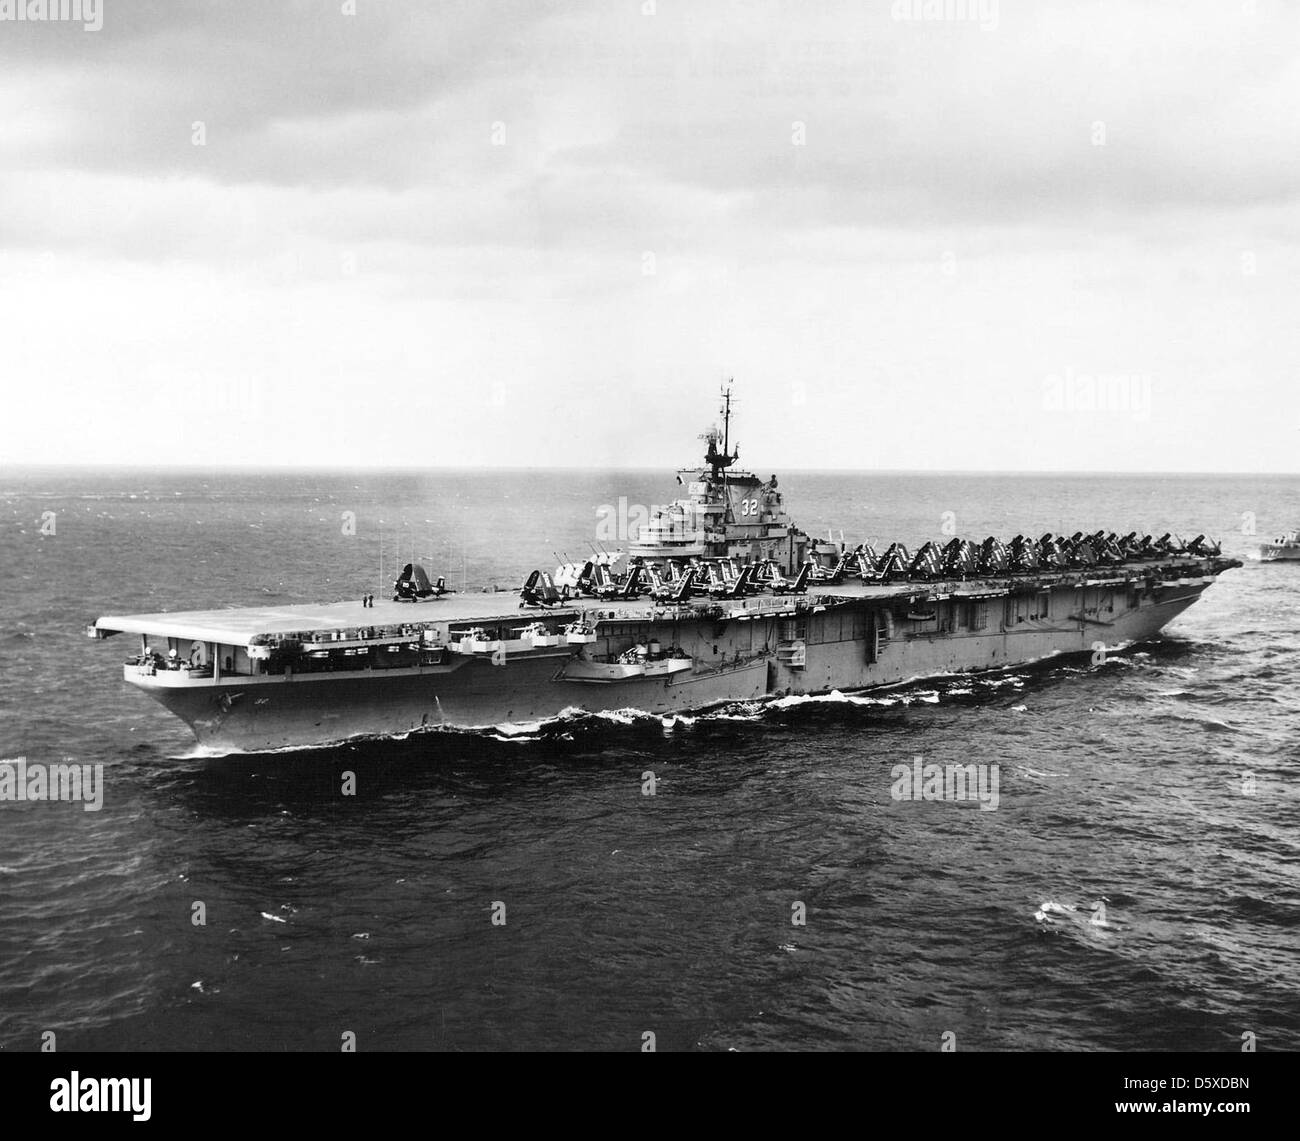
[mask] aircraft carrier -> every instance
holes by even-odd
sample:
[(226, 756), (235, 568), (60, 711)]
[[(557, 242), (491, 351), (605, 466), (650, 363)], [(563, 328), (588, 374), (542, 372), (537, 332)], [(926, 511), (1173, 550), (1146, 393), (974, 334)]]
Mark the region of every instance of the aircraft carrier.
[(594, 548), (592, 557), (530, 574), (519, 593), (450, 591), (418, 565), (406, 565), (386, 599), (101, 617), (87, 631), (93, 638), (137, 634), (138, 650), (123, 665), (123, 676), (189, 724), (201, 745), (223, 751), (258, 751), (444, 728), (477, 728), (543, 721), (571, 712), (631, 709), (664, 715), (786, 695), (862, 690), (959, 672), (997, 670), (1063, 654), (1112, 650), (1153, 637), (1238, 560), (1222, 557), (1217, 543), (1102, 533), (927, 542), (913, 554), (898, 542), (884, 549), (813, 539), (789, 520), (777, 482), (737, 468), (738, 450), (730, 446), (731, 399), (725, 392), (721, 426), (707, 433), (704, 463), (677, 473), (687, 495), (660, 509), (623, 553)]

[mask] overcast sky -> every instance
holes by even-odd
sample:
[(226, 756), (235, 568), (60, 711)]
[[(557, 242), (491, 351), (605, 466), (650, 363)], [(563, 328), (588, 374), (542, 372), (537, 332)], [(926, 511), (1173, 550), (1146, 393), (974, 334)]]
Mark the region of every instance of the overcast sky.
[(0, 461), (676, 467), (695, 455), (723, 378), (735, 375), (741, 457), (759, 468), (1297, 471), (1300, 467), (1300, 5), (1281, 0), (1144, 3), (944, 3), (645, 0), (403, 3), (396, 0), (102, 0), (101, 25), (0, 18)]

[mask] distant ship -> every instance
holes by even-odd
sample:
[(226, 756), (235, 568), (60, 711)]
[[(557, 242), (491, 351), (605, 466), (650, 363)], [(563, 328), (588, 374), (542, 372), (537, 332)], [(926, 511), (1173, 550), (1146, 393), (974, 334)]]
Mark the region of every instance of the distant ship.
[(476, 728), (543, 721), (569, 712), (632, 709), (664, 715), (794, 694), (863, 690), (952, 673), (1006, 668), (1062, 654), (1118, 648), (1150, 638), (1196, 600), (1221, 572), (1242, 565), (1199, 536), (1191, 541), (1104, 532), (924, 543), (914, 555), (898, 542), (884, 549), (811, 538), (789, 520), (776, 482), (735, 468), (740, 452), (730, 444), (731, 396), (725, 391), (721, 427), (706, 433), (704, 463), (678, 472), (687, 495), (659, 510), (624, 552), (593, 548), (592, 557), (528, 575), (514, 609), (503, 609), (501, 592), (453, 592), (415, 563), (404, 566), (388, 599), (101, 617), (87, 631), (94, 638), (138, 634), (140, 648), (124, 664), (122, 676), (187, 722), (202, 745), (221, 750), (265, 750), (448, 727)]
[(1260, 544), (1259, 548), (1261, 561), (1300, 561), (1300, 531), (1292, 530), (1281, 536)]

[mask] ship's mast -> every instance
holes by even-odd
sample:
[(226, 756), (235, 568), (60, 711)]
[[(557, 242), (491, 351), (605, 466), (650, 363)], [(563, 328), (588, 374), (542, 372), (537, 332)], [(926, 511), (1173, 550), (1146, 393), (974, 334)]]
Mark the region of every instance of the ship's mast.
[(724, 417), (724, 437), (722, 453), (722, 489), (725, 508), (723, 519), (724, 527), (728, 524), (734, 522), (730, 498), (727, 469), (732, 461), (729, 457), (729, 432), (730, 408), (733, 378), (729, 379), (723, 390), (724, 405), (721, 410)]
[(732, 394), (730, 379), (722, 394), (724, 403), (720, 411), (724, 417), (723, 446), (719, 452), (716, 426), (702, 437), (707, 443), (706, 461), (710, 466), (713, 478), (718, 479), (720, 474), (736, 460), (737, 456), (730, 453), (729, 440), (729, 429), (731, 396)]
[(724, 456), (729, 453), (729, 425), (730, 415), (731, 389), (732, 382), (729, 378), (727, 385), (723, 392), (724, 402), (723, 412), (724, 418), (724, 430), (723, 453)]

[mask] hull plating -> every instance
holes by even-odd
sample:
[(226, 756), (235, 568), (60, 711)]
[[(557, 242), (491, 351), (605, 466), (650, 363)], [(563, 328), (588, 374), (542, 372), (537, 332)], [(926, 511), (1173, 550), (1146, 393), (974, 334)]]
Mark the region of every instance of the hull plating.
[[(1206, 586), (1200, 582), (1169, 591), (1170, 596), (1128, 604), (1122, 592), (1096, 597), (1091, 611), (1052, 619), (1027, 616), (998, 621), (989, 629), (934, 629), (902, 620), (885, 636), (879, 609), (848, 605), (809, 616), (799, 632), (801, 668), (790, 664), (790, 620), (654, 622), (634, 636), (671, 638), (696, 658), (694, 671), (594, 685), (563, 678), (568, 653), (513, 657), (500, 666), (483, 657), (468, 658), (449, 669), (363, 671), (350, 674), (308, 674), (260, 679), (257, 683), (171, 689), (135, 682), (191, 726), (200, 744), (216, 749), (253, 751), (336, 742), (350, 737), (389, 735), (442, 726), (471, 728), (544, 721), (571, 709), (592, 712), (629, 708), (664, 715), (777, 695), (872, 689), (924, 677), (1003, 668), (1055, 656), (1147, 640), (1197, 599)], [(1067, 610), (1065, 596), (1053, 605)]]

